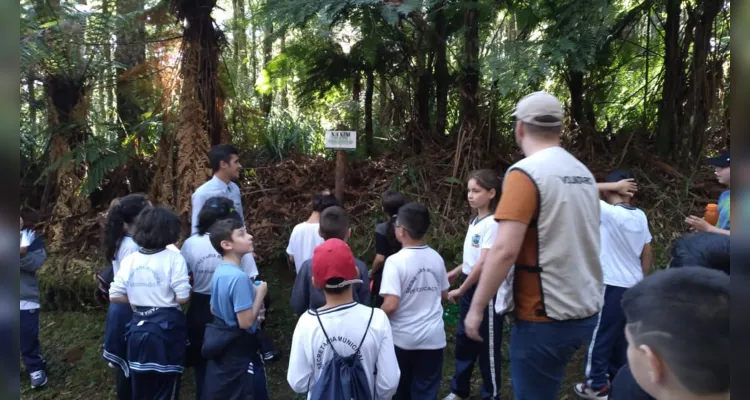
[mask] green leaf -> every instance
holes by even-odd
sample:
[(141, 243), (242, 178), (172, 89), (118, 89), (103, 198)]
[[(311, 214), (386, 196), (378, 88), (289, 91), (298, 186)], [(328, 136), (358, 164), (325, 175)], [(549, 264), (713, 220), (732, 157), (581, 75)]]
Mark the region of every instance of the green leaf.
[(446, 179), (445, 177), (445, 182), (448, 183), (452, 184), (463, 185), (463, 182), (458, 179), (455, 177), (447, 177)]

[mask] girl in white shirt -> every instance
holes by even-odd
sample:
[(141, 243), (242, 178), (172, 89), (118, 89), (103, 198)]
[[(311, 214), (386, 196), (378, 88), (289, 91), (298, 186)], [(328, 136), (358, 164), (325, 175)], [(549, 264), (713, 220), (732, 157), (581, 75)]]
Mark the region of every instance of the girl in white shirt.
[[(123, 260), (129, 255), (137, 251), (139, 247), (132, 238), (135, 228), (135, 221), (140, 212), (151, 205), (146, 196), (139, 194), (131, 194), (120, 199), (113, 204), (107, 213), (107, 217), (102, 236), (102, 245), (105, 257), (111, 264), (114, 277), (117, 273)], [(108, 307), (105, 332), (103, 358), (109, 362), (111, 366), (117, 369), (116, 384), (117, 399), (132, 399), (129, 369), (126, 360), (126, 344), (125, 340), (126, 326), (132, 318), (132, 310), (129, 304), (111, 302)]]
[[(449, 292), (448, 299), (453, 303), (459, 302), (459, 319), (455, 345), (455, 371), (451, 384), (451, 394), (444, 400), (462, 399), (469, 398), (471, 392), (471, 377), (474, 364), (478, 360), (483, 383), (481, 389), (482, 399), (499, 399), (501, 379), (501, 352), (503, 315), (507, 310), (508, 298), (512, 295), (509, 282), (503, 283), (498, 294), (499, 299), (491, 301), (485, 311), (486, 315), (479, 330), (485, 341), (477, 342), (466, 336), (463, 322), (470, 307), (475, 289), (487, 254), (494, 240), (498, 224), (492, 216), (499, 201), (502, 181), (493, 170), (486, 169), (472, 172), (467, 183), (467, 195), (470, 207), (476, 212), (469, 225), (463, 248), (463, 263), (448, 274), (449, 280), (453, 281), (460, 276), (461, 286)], [(504, 303), (500, 313), (496, 313), (496, 300)]]
[(181, 228), (181, 221), (171, 210), (161, 207), (143, 209), (137, 219), (133, 239), (141, 248), (124, 259), (110, 287), (110, 301), (118, 303), (129, 303), (134, 310), (127, 334), (127, 359), (132, 381), (132, 399), (163, 399), (176, 398), (183, 367), (187, 338), (185, 318), (180, 306), (188, 302), (191, 294), (186, 262), (180, 253), (168, 250), (167, 246), (178, 240)]

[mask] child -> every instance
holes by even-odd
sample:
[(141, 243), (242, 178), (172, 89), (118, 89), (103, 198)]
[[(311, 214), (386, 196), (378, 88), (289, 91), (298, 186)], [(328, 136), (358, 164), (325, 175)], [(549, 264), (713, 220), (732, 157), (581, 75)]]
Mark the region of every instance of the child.
[(211, 294), (210, 307), (214, 318), (213, 322), (206, 325), (202, 354), (207, 359), (206, 376), (202, 395), (204, 399), (267, 399), (268, 395), (264, 379), (262, 362), (258, 354), (257, 342), (253, 333), (257, 330), (257, 320), (263, 305), (263, 300), (267, 292), (266, 282), (252, 282), (240, 266), (242, 257), (253, 251), (252, 236), (248, 234), (243, 223), (235, 219), (226, 219), (215, 223), (209, 230), (209, 236), (213, 247), (225, 260), (216, 267), (211, 280)]
[[(139, 194), (130, 194), (112, 203), (108, 212), (102, 236), (102, 245), (105, 258), (112, 264), (112, 277), (116, 276), (124, 259), (131, 254), (137, 252), (140, 246), (132, 239), (136, 228), (136, 217), (145, 209), (152, 206), (146, 196)], [(132, 398), (132, 387), (126, 353), (127, 349), (126, 340), (127, 325), (133, 317), (133, 312), (130, 305), (126, 303), (109, 302), (106, 319), (103, 356), (116, 370), (116, 391), (118, 400), (127, 400)], [(111, 282), (107, 290), (111, 289)]]
[[(324, 306), (326, 302), (323, 290), (315, 288), (312, 284), (312, 260), (310, 259), (304, 262), (295, 280), (290, 303), (295, 314), (299, 316), (309, 309), (317, 309)], [(349, 224), (349, 219), (344, 209), (338, 206), (328, 208), (321, 213), (320, 220), (320, 236), (327, 240), (336, 239), (346, 241), (350, 238), (351, 231)], [(355, 263), (359, 272), (359, 278), (363, 282), (354, 285), (353, 290), (354, 301), (368, 306), (370, 296), (368, 272), (366, 264), (362, 261), (355, 258)]]
[[(211, 289), (211, 280), (216, 269), (223, 261), (221, 256), (213, 247), (208, 232), (210, 227), (218, 221), (226, 219), (234, 219), (241, 222), (241, 218), (234, 208), (234, 202), (227, 197), (210, 197), (204, 204), (198, 216), (198, 232), (187, 239), (180, 250), (187, 264), (188, 270), (193, 279), (191, 300), (186, 316), (187, 331), (190, 344), (187, 350), (186, 365), (195, 367), (196, 391), (196, 399), (201, 399), (205, 375), (206, 361), (201, 355), (205, 326), (214, 319), (210, 311)], [(251, 280), (256, 278), (258, 271), (251, 252), (243, 256), (240, 262), (240, 267), (248, 276)]]
[(613, 379), (619, 369), (626, 363), (625, 317), (620, 303), (624, 292), (636, 284), (648, 274), (652, 264), (651, 236), (646, 215), (643, 211), (629, 204), (636, 186), (632, 175), (626, 171), (618, 170), (609, 174), (605, 182), (597, 185), (607, 201), (600, 201), (600, 236), (601, 244), (600, 259), (605, 287), (604, 292), (604, 304), (598, 318), (598, 322), (589, 346), (585, 369), (585, 382), (576, 384), (573, 389), (579, 397), (589, 399), (606, 399), (609, 393), (609, 379)]
[(131, 377), (133, 399), (161, 399), (178, 398), (187, 338), (185, 318), (180, 307), (188, 302), (190, 294), (189, 278), (184, 258), (177, 252), (167, 250), (167, 246), (178, 240), (181, 227), (180, 219), (169, 209), (161, 207), (143, 209), (136, 220), (133, 239), (140, 249), (122, 260), (109, 292), (110, 301), (114, 303), (130, 304), (134, 310), (127, 334), (127, 359)]
[(303, 263), (312, 257), (314, 248), (323, 243), (324, 239), (319, 234), (319, 224), (320, 214), (327, 208), (339, 204), (336, 198), (330, 194), (330, 191), (324, 191), (314, 196), (312, 203), (312, 212), (308, 220), (295, 226), (291, 234), (288, 246), (286, 250), (289, 257), (290, 263), (295, 264), (295, 270), (298, 274)]
[(730, 276), (722, 272), (706, 268), (669, 268), (652, 274), (627, 291), (622, 297), (622, 306), (627, 319), (626, 334), (628, 345), (627, 356), (630, 369), (640, 387), (657, 400), (680, 399), (730, 399), (731, 351), (730, 328)]
[(494, 240), (498, 223), (491, 217), (499, 201), (502, 183), (494, 171), (486, 169), (472, 172), (467, 183), (469, 205), (478, 215), (470, 222), (463, 249), (463, 264), (452, 270), (448, 275), (449, 282), (460, 276), (462, 282), (459, 288), (449, 292), (448, 299), (454, 303), (460, 298), (458, 330), (455, 345), (456, 368), (451, 385), (451, 394), (444, 399), (449, 400), (469, 398), (471, 394), (471, 377), (474, 364), (478, 358), (483, 382), (481, 393), (483, 399), (499, 399), (501, 380), (501, 350), (504, 314), (510, 310), (508, 299), (512, 298), (512, 271), (502, 285), (498, 294), (501, 305), (495, 305), (495, 301), (491, 300), (485, 312), (485, 316), (480, 327), (480, 334), (485, 340), (480, 343), (466, 336), (463, 321), (470, 307), (474, 292), (488, 252)]
[(41, 354), (39, 340), (39, 321), (40, 299), (37, 272), (46, 260), (46, 253), (39, 238), (35, 237), (33, 231), (23, 230), (23, 218), (20, 218), (20, 319), (20, 347), (23, 363), (26, 371), (30, 377), (32, 389), (40, 388), (47, 383), (46, 362)]
[[(723, 272), (729, 274), (730, 270), (730, 241), (729, 236), (718, 233), (701, 232), (683, 236), (673, 244), (671, 252), (672, 259), (668, 268), (695, 267), (703, 267)], [(654, 399), (637, 384), (628, 365), (624, 365), (617, 373), (611, 387), (610, 396), (613, 399), (642, 400), (652, 400)]]
[(696, 231), (718, 233), (728, 235), (730, 234), (730, 210), (731, 206), (730, 189), (729, 189), (731, 181), (730, 176), (730, 151), (727, 149), (721, 152), (718, 156), (708, 159), (708, 163), (714, 167), (715, 176), (720, 184), (725, 185), (728, 189), (722, 192), (718, 200), (718, 204), (719, 218), (716, 226), (712, 226), (702, 218), (690, 215), (685, 221), (688, 224)]
[(416, 203), (409, 203), (400, 208), (395, 225), (397, 238), (403, 247), (399, 252), (389, 257), (384, 266), (380, 295), (384, 298), (382, 309), (389, 317), (393, 332), (393, 339), (401, 375), (395, 399), (407, 399), (412, 398), (435, 399), (438, 393), (442, 373), (443, 353), (446, 343), (441, 299), (447, 298), (449, 286), (446, 269), (443, 260), (439, 254), (425, 244), (423, 239), (430, 225), (430, 214), (423, 205)]
[(388, 221), (376, 225), (375, 240), (375, 244), (376, 256), (373, 262), (369, 276), (373, 282), (371, 291), (373, 295), (375, 307), (381, 307), (383, 299), (379, 294), (382, 278), (382, 268), (387, 258), (401, 250), (401, 245), (396, 238), (395, 233), (395, 221), (399, 208), (405, 204), (405, 200), (402, 194), (394, 191), (386, 191), (382, 196), (381, 202), (383, 210), (388, 217)]
[(359, 352), (359, 361), (367, 377), (367, 389), (372, 391), (372, 398), (390, 398), (396, 390), (400, 373), (394, 350), (391, 329), (387, 316), (381, 311), (355, 302), (352, 284), (362, 285), (362, 270), (355, 265), (355, 260), (350, 248), (344, 241), (337, 238), (330, 238), (314, 250), (311, 270), (314, 287), (324, 292), (325, 304), (317, 309), (310, 309), (301, 316), (294, 330), (287, 379), (293, 390), (298, 393), (309, 392), (308, 399), (318, 398), (336, 388), (319, 386), (330, 382), (320, 380), (323, 370), (336, 355), (347, 357)]

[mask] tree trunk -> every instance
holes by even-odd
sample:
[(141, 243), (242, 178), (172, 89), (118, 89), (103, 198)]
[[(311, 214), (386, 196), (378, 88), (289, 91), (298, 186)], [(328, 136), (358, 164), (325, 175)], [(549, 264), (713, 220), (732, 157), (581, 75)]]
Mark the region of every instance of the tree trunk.
[[(107, 35), (107, 42), (103, 49), (103, 55), (107, 65), (104, 69), (103, 78), (104, 83), (103, 87), (102, 100), (103, 105), (102, 110), (102, 114), (106, 116), (106, 121), (111, 121), (111, 116), (109, 111), (113, 104), (114, 80), (113, 69), (111, 68), (112, 58), (111, 37), (111, 31), (105, 27)], [(108, 17), (106, 18), (112, 18), (111, 1), (113, 0), (102, 0), (102, 13)]]
[[(235, 34), (234, 46), (237, 68), (237, 76), (246, 79), (249, 75), (247, 55), (247, 38), (246, 29), (248, 24), (245, 15), (245, 0), (234, 0), (234, 36)], [(236, 85), (239, 86), (238, 90), (245, 94), (245, 85)]]
[(680, 49), (680, 36), (681, 0), (667, 0), (666, 8), (667, 16), (664, 35), (665, 47), (664, 63), (665, 67), (665, 74), (660, 111), (660, 127), (656, 142), (659, 154), (664, 157), (678, 156), (675, 146), (678, 144), (678, 139), (680, 112), (680, 95), (682, 91), (683, 71), (683, 61)]
[(467, 9), (465, 13), (464, 20), (465, 31), (464, 38), (464, 57), (462, 69), (463, 74), (460, 92), (460, 108), (462, 119), (462, 125), (461, 129), (464, 135), (479, 135), (479, 114), (477, 101), (479, 81), (479, 67), (478, 63), (479, 51), (478, 26), (478, 17), (477, 0), (467, 0)]
[(447, 56), (447, 24), (444, 9), (444, 1), (437, 4), (438, 9), (436, 13), (435, 22), (435, 69), (434, 73), (436, 104), (435, 131), (435, 135), (438, 139), (444, 137), (446, 129), (448, 109), (449, 75)]
[(251, 40), (249, 52), (250, 52), (250, 60), (252, 69), (251, 73), (253, 93), (255, 92), (255, 87), (257, 80), (258, 62), (257, 53), (257, 49), (256, 26), (257, 20), (255, 10), (253, 6), (253, 0), (249, 0), (249, 8), (251, 13), (250, 17), (251, 35)]
[[(282, 83), (282, 87), (281, 91), (280, 96), (281, 105), (282, 109), (287, 110), (289, 106), (288, 97), (288, 90), (287, 81), (285, 78)], [(285, 41), (286, 33), (282, 31), (280, 41), (280, 51), (283, 53), (285, 50), (285, 45), (286, 39)]]
[(417, 63), (418, 75), (416, 89), (414, 93), (414, 99), (416, 106), (416, 124), (418, 128), (417, 138), (423, 140), (430, 137), (430, 107), (431, 71), (432, 57), (425, 54), (425, 50), (420, 50), (420, 54), (417, 57)]
[[(274, 35), (274, 28), (271, 20), (267, 19), (265, 27), (263, 45), (263, 62), (264, 68), (267, 68), (272, 58), (273, 43)], [(263, 95), (261, 105), (262, 112), (266, 118), (269, 116), (271, 111), (273, 98), (273, 90), (269, 88), (268, 92)]]
[[(116, 86), (116, 93), (117, 109), (123, 128), (120, 132), (119, 139), (121, 143), (126, 137), (134, 133), (144, 111), (139, 95), (137, 85), (138, 75), (132, 73), (134, 68), (144, 63), (146, 54), (145, 39), (145, 23), (139, 18), (117, 26), (116, 37), (117, 44), (115, 52), (115, 61), (126, 69), (119, 74)], [(116, 9), (118, 15), (124, 15), (144, 10), (145, 0), (117, 0)]]
[(366, 150), (365, 154), (369, 156), (374, 154), (373, 124), (373, 108), (374, 76), (374, 72), (371, 68), (366, 71), (365, 104), (365, 136)]
[(37, 112), (38, 108), (37, 104), (35, 86), (35, 81), (33, 77), (27, 77), (27, 84), (28, 102), (29, 112), (30, 128), (32, 133), (36, 134), (38, 128), (37, 121)]

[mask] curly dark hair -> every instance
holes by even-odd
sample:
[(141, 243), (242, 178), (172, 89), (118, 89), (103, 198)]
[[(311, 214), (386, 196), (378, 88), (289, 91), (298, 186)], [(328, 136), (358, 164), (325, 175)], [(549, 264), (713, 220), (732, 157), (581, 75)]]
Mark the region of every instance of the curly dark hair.
[(181, 222), (178, 216), (171, 210), (167, 208), (159, 206), (143, 210), (136, 220), (136, 226), (133, 240), (140, 246), (145, 249), (161, 249), (178, 241), (181, 229)]

